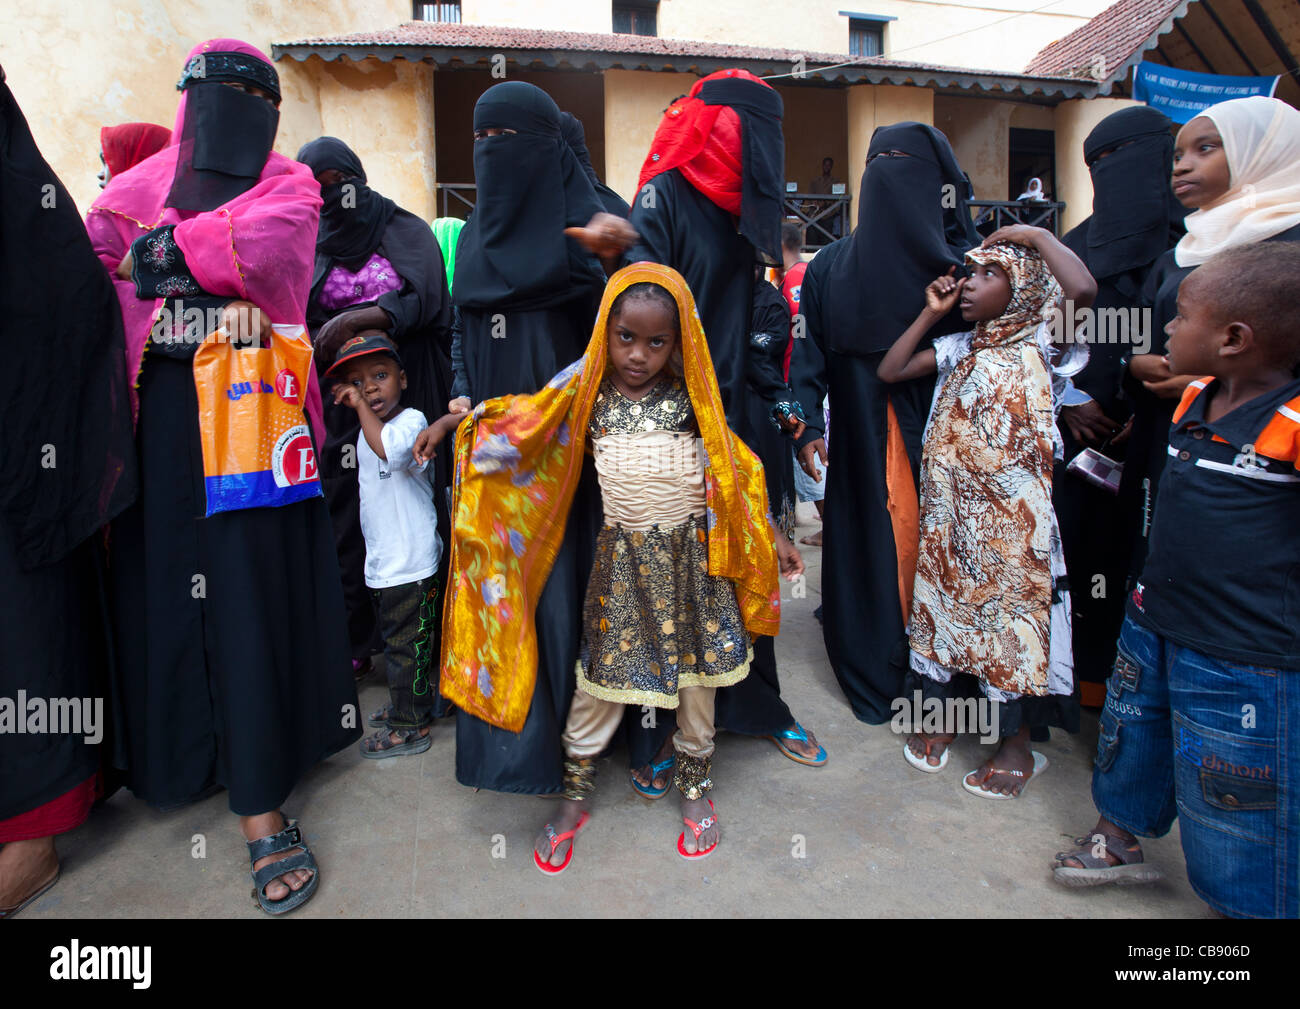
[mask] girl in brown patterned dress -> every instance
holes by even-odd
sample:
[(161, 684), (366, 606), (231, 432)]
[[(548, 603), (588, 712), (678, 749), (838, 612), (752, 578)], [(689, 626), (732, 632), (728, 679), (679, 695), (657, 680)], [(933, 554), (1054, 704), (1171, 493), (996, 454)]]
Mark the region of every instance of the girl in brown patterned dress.
[[(753, 562), (767, 566), (775, 587), (775, 562), (791, 580), (804, 570), (797, 549), (771, 526), (758, 460), (725, 427), (719, 404), (697, 403), (681, 366), (682, 314), (687, 313), (698, 363), (708, 351), (697, 315), (666, 286), (644, 281), (627, 285), (609, 308), (608, 365), (586, 425), (602, 492), (604, 516), (583, 613), (584, 631), (575, 692), (564, 732), (565, 800), (537, 841), (534, 858), (538, 869), (552, 876), (568, 867), (574, 838), (590, 817), (584, 807), (594, 788), (595, 758), (607, 747), (622, 722), (626, 704), (676, 710), (676, 783), (681, 793), (681, 815), (688, 829), (678, 838), (677, 852), (687, 860), (707, 856), (717, 845), (719, 826), (707, 793), (714, 734), (715, 690), (738, 683), (748, 674), (753, 652), (749, 623), (753, 597), (738, 593), (735, 580), (710, 573), (710, 537), (728, 536), (713, 508), (718, 483), (727, 482), (739, 488), (763, 538), (773, 537), (776, 553), (762, 543), (736, 543)], [(729, 459), (710, 458), (701, 435), (706, 413), (725, 435)], [(657, 271), (681, 281), (665, 267), (641, 264), (628, 270)], [(747, 467), (757, 480), (748, 484), (736, 475)], [(780, 602), (763, 597), (762, 606), (770, 611)]]
[[(943, 769), (954, 734), (954, 674), (976, 677), (988, 715), (980, 724), (996, 727), (1002, 741), (997, 753), (962, 782), (968, 791), (986, 798), (1014, 798), (1034, 774), (1046, 767), (1046, 757), (1030, 751), (1025, 699), (1072, 693), (1073, 686), (1068, 597), (1062, 551), (1051, 498), (1053, 459), (1061, 452), (1055, 417), (1070, 376), (1086, 363), (1086, 347), (1070, 341), (1054, 346), (1052, 318), (1063, 292), (1081, 319), (1097, 288), (1082, 262), (1046, 230), (1026, 227), (1001, 228), (967, 256), (969, 277), (940, 276), (926, 288), (926, 308), (884, 357), (877, 373), (883, 381), (900, 381), (938, 372), (940, 376), (924, 437), (921, 483), (919, 554), (909, 629), (912, 669), (918, 676), (926, 708), (944, 707), (943, 732), (913, 732), (903, 752), (909, 763), (925, 772)], [(975, 330), (936, 339), (932, 347), (917, 353), (917, 343), (956, 303)]]

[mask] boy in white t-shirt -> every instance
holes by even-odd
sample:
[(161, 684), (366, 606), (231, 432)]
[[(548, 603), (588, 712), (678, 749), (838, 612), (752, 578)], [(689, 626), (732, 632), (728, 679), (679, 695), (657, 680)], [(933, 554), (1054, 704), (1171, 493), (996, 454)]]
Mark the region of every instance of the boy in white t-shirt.
[[(365, 581), (373, 597), (384, 641), (390, 696), (386, 728), (360, 741), (361, 756), (376, 759), (420, 753), (431, 747), (430, 729), (438, 690), (437, 659), (432, 650), (439, 613), (437, 572), (442, 552), (427, 462), (417, 462), (411, 453), (417, 437), (427, 426), (422, 412), (401, 406), (400, 397), (408, 382), (395, 344), (380, 330), (366, 330), (344, 344), (325, 377), (338, 381), (333, 390), (334, 402), (356, 410), (361, 429), (357, 444), (361, 527), (366, 544)], [(436, 445), (466, 414), (447, 414), (432, 425)]]

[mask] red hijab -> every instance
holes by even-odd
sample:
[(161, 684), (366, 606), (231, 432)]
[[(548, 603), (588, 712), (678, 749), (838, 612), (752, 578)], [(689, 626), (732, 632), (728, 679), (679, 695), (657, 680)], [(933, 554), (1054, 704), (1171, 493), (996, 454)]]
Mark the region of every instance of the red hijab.
[(171, 131), (162, 126), (149, 123), (127, 123), (121, 125), (102, 128), (100, 133), (102, 154), (111, 176), (117, 176), (166, 147), (171, 142)]
[(734, 109), (726, 105), (708, 105), (697, 96), (707, 82), (731, 78), (738, 78), (771, 87), (748, 71), (730, 68), (698, 80), (687, 96), (676, 101), (667, 109), (656, 132), (638, 181), (638, 192), (651, 178), (676, 167), (691, 185), (722, 209), (739, 216), (742, 202), (743, 156), (741, 118)]

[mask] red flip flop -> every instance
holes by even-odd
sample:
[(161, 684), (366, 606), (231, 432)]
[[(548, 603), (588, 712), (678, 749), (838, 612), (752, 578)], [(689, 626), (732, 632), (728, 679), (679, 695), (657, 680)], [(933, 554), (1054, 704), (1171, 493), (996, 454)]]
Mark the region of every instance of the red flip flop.
[[(551, 846), (550, 856), (553, 857), (556, 848), (566, 840), (575, 839), (577, 835), (585, 826), (590, 818), (590, 814), (584, 810), (573, 829), (557, 835), (552, 825), (548, 823), (544, 829)], [(558, 866), (551, 865), (548, 858), (545, 862), (534, 848), (533, 852), (534, 862), (539, 871), (549, 876), (557, 875), (563, 872), (569, 865), (573, 855), (574, 847), (572, 843), (562, 863)]]
[[(717, 818), (713, 815), (714, 807), (711, 799), (708, 800), (711, 814), (699, 823), (693, 821), (686, 817), (682, 818), (686, 826), (691, 829), (697, 842), (703, 832), (716, 824)], [(718, 842), (706, 849), (690, 853), (686, 851), (684, 844), (685, 831), (679, 837), (677, 844), (677, 851), (680, 856), (688, 860), (700, 859), (708, 856), (717, 848)]]

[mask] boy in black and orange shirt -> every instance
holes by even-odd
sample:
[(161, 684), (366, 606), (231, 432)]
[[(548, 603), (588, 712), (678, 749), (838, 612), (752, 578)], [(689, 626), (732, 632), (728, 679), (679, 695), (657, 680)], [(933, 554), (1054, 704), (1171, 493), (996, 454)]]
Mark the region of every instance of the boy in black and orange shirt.
[(1177, 317), (1169, 324), (1168, 364), (1173, 373), (1207, 375), (1189, 385), (1175, 414), (1145, 568), (1130, 598), (1101, 722), (1092, 793), (1102, 818), (1078, 851), (1058, 855), (1056, 879), (1068, 885), (1150, 881), (1160, 874), (1144, 863), (1136, 836), (1162, 837), (1178, 814), (1189, 881), (1213, 909), (1233, 917), (1295, 917), (1300, 915), (1300, 477), (1300, 287), (1300, 243), (1278, 242), (1243, 246), (1218, 254), (1188, 276), (1179, 289)]

